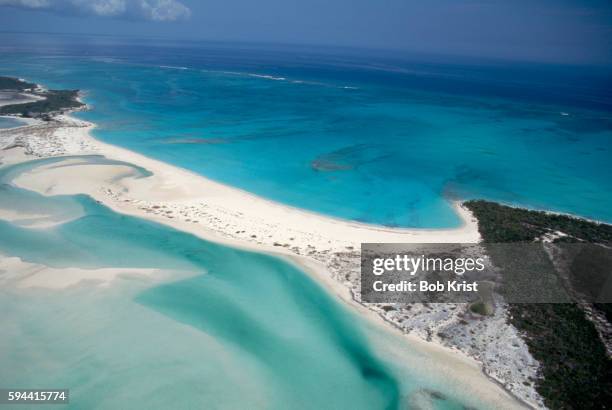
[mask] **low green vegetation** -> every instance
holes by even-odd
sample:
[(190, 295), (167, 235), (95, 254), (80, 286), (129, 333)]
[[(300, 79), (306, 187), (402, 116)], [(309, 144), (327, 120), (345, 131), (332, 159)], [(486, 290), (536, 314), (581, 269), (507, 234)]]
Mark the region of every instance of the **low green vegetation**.
[(481, 301), (480, 301), (472, 303), (469, 307), (470, 311), (477, 314), (482, 316), (491, 315), (493, 312), (492, 308), (486, 303)]
[(0, 76), (0, 90), (9, 90), (22, 91), (28, 89), (36, 88), (36, 84), (30, 83), (24, 81), (20, 81), (19, 79), (11, 77)]
[[(578, 305), (570, 303), (558, 304), (544, 304), (524, 303), (509, 305), (509, 321), (523, 334), (530, 352), (541, 364), (541, 373), (536, 383), (536, 388), (550, 409), (607, 409), (612, 401), (612, 363), (593, 323), (587, 319), (584, 312)], [(484, 201), (470, 201), (465, 204), (478, 219), (480, 232), (484, 243), (530, 242), (537, 241), (545, 234), (559, 231), (567, 235), (557, 238), (556, 242), (610, 243), (612, 239), (612, 226), (565, 216), (514, 208)], [(610, 304), (595, 304), (596, 307), (609, 314)]]
[(42, 94), (38, 94), (46, 98), (43, 100), (21, 104), (7, 105), (0, 108), (0, 114), (7, 115), (5, 114), (19, 115), (25, 117), (37, 117), (42, 115), (80, 107), (84, 105), (76, 100), (78, 94), (78, 90), (50, 90)]
[(576, 304), (511, 304), (509, 310), (511, 323), (524, 334), (530, 353), (541, 363), (541, 376), (536, 383), (536, 388), (545, 400), (546, 405), (552, 409), (605, 409), (608, 404), (612, 402), (612, 366), (604, 347), (592, 323), (586, 319), (584, 312)]
[(548, 233), (560, 231), (569, 236), (557, 239), (557, 242), (579, 240), (591, 243), (612, 243), (612, 225), (600, 224), (569, 216), (509, 207), (494, 203), (480, 200), (466, 202), (465, 205), (474, 213), (480, 224), (479, 229), (485, 241), (502, 243), (513, 242), (531, 242)]
[[(0, 115), (16, 115), (24, 117), (39, 117), (46, 118), (47, 115), (81, 107), (85, 105), (78, 101), (78, 90), (49, 90), (47, 91), (37, 91), (32, 93), (36, 95), (45, 98), (38, 101), (20, 104), (7, 105), (0, 107)], [(0, 90), (15, 90), (20, 91), (36, 87), (35, 84), (20, 81), (10, 77), (0, 77)]]

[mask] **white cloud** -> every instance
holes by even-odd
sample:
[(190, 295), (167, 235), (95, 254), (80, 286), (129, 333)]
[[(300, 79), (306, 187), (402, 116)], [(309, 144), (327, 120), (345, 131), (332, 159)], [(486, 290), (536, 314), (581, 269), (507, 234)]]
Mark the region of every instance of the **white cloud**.
[(49, 0), (0, 0), (0, 6), (10, 6), (26, 8), (34, 9), (41, 8), (47, 8), (51, 5)]
[(168, 21), (176, 21), (190, 18), (191, 12), (189, 8), (179, 1), (175, 0), (0, 0), (0, 6), (9, 6), (30, 9), (44, 9), (61, 14), (85, 14), (94, 15), (102, 17), (113, 17), (131, 19), (142, 19), (161, 22)]
[(125, 13), (127, 8), (126, 1), (124, 0), (71, 0), (73, 5), (83, 11), (104, 17), (121, 15)]
[(191, 13), (190, 9), (181, 3), (173, 0), (141, 0), (140, 2), (142, 11), (143, 11), (148, 19), (156, 21), (174, 21), (182, 19), (186, 19), (190, 17)]

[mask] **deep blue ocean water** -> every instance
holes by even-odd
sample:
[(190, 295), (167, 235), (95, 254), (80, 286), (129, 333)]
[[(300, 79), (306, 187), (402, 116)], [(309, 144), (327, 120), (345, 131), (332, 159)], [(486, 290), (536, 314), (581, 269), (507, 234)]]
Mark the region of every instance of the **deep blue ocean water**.
[(486, 61), (466, 61), (419, 56), (414, 57), (354, 50), (312, 49), (304, 47), (126, 41), (107, 37), (34, 36), (12, 35), (0, 56), (0, 74), (20, 76), (50, 87), (82, 89), (92, 109), (77, 116), (97, 122), (96, 137), (280, 202), (337, 217), (390, 226), (439, 228), (457, 226), (460, 222), (449, 205), (449, 199), (483, 198), (527, 207), (565, 212), (612, 223), (612, 130), (610, 74), (607, 68), (550, 66)]

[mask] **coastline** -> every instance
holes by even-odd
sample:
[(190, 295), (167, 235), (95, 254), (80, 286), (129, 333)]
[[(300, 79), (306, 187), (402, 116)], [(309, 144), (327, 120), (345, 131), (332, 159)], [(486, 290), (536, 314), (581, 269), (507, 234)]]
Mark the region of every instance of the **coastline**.
[[(213, 213), (222, 212), (226, 218), (236, 215), (242, 224), (251, 220), (257, 220), (258, 225), (270, 224), (279, 226), (295, 235), (291, 245), (297, 244), (301, 249), (308, 246), (301, 242), (299, 236), (309, 236), (310, 244), (319, 249), (341, 249), (344, 244), (353, 245), (365, 242), (435, 242), (444, 240), (446, 242), (478, 242), (480, 238), (476, 221), (467, 209), (463, 208), (458, 200), (453, 203), (454, 208), (463, 221), (460, 227), (448, 229), (430, 229), (392, 228), (340, 219), (293, 207), (263, 198), (243, 190), (207, 178), (193, 172), (96, 139), (90, 134), (96, 125), (70, 117), (62, 117), (70, 121), (75, 121), (83, 124), (87, 130), (80, 137), (93, 146), (96, 153), (110, 158), (135, 164), (152, 172), (157, 180), (148, 187), (157, 189), (154, 195), (147, 189), (138, 193), (135, 185), (130, 185), (132, 197), (146, 207), (146, 200), (141, 198), (146, 193), (147, 200), (190, 204), (199, 201), (207, 206), (209, 212)], [(223, 234), (233, 245), (251, 247), (258, 250), (280, 248), (273, 243), (283, 239), (282, 231), (274, 230), (274, 239), (267, 241), (263, 237), (252, 238), (246, 233), (230, 232), (226, 229), (207, 229), (199, 223), (192, 225), (204, 235), (211, 234), (211, 230), (215, 232), (212, 237), (218, 240), (218, 233)], [(176, 217), (169, 219), (153, 212), (146, 212), (151, 219), (175, 223), (179, 222)], [(291, 235), (287, 234), (285, 239), (290, 240)], [(191, 184), (190, 188), (183, 187)]]
[[(446, 360), (469, 363), (480, 374), (482, 363), (460, 349), (450, 348), (434, 338), (426, 342), (423, 337), (406, 333), (400, 326), (377, 310), (363, 305), (358, 301), (350, 280), (339, 280), (340, 274), (335, 275), (329, 263), (334, 264), (334, 253), (348, 253), (353, 257), (361, 241), (392, 242), (477, 242), (480, 238), (476, 221), (458, 202), (454, 204), (464, 222), (461, 227), (449, 230), (415, 229), (395, 229), (340, 220), (282, 205), (207, 179), (191, 172), (97, 140), (89, 133), (96, 125), (67, 116), (58, 116), (50, 123), (36, 123), (12, 129), (17, 134), (42, 128), (48, 138), (50, 126), (54, 140), (29, 138), (25, 146), (15, 145), (3, 159), (13, 163), (28, 160), (30, 156), (104, 155), (108, 158), (133, 164), (151, 171), (153, 175), (143, 179), (120, 177), (126, 172), (115, 166), (89, 173), (85, 168), (92, 165), (74, 164), (52, 172), (44, 167), (17, 179), (17, 185), (49, 195), (65, 193), (86, 193), (115, 211), (152, 220), (195, 235), (201, 238), (245, 249), (270, 253), (290, 259), (327, 288), (378, 325), (393, 329), (430, 354), (443, 354)], [(524, 401), (491, 374), (484, 372), (488, 379), (494, 381), (517, 399)], [(67, 171), (71, 177), (70, 187), (60, 184)], [(336, 271), (345, 269), (341, 261)]]

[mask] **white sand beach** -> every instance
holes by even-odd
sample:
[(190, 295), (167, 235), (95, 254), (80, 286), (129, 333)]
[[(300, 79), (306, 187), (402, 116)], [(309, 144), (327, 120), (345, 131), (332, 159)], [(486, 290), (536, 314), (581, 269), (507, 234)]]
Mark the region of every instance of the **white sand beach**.
[[(388, 242), (393, 243), (416, 242), (448, 242), (465, 243), (476, 242), (480, 239), (476, 221), (459, 203), (455, 203), (455, 209), (463, 220), (463, 225), (456, 229), (395, 229), (332, 218), (273, 202), (238, 189), (221, 184), (193, 173), (122, 148), (103, 143), (92, 138), (89, 133), (93, 125), (67, 117), (63, 118), (73, 126), (59, 128), (56, 132), (58, 138), (65, 141), (66, 154), (100, 154), (106, 157), (137, 165), (152, 172), (153, 176), (140, 180), (117, 178), (131, 171), (127, 167), (84, 164), (76, 163), (64, 168), (45, 167), (23, 176), (17, 181), (18, 185), (46, 194), (86, 193), (125, 213), (137, 214), (204, 236), (214, 233), (232, 239), (235, 244), (250, 246), (256, 243), (258, 250), (263, 246), (272, 246), (276, 243), (288, 244), (305, 252), (310, 248), (321, 250), (337, 250), (352, 246), (356, 248), (363, 242)], [(71, 184), (61, 184), (69, 174)], [(164, 211), (152, 207), (161, 204), (165, 205)]]
[(5, 91), (0, 91), (0, 106), (10, 105), (17, 104), (22, 104), (30, 102), (34, 102), (45, 98), (43, 97), (32, 94), (23, 92)]

